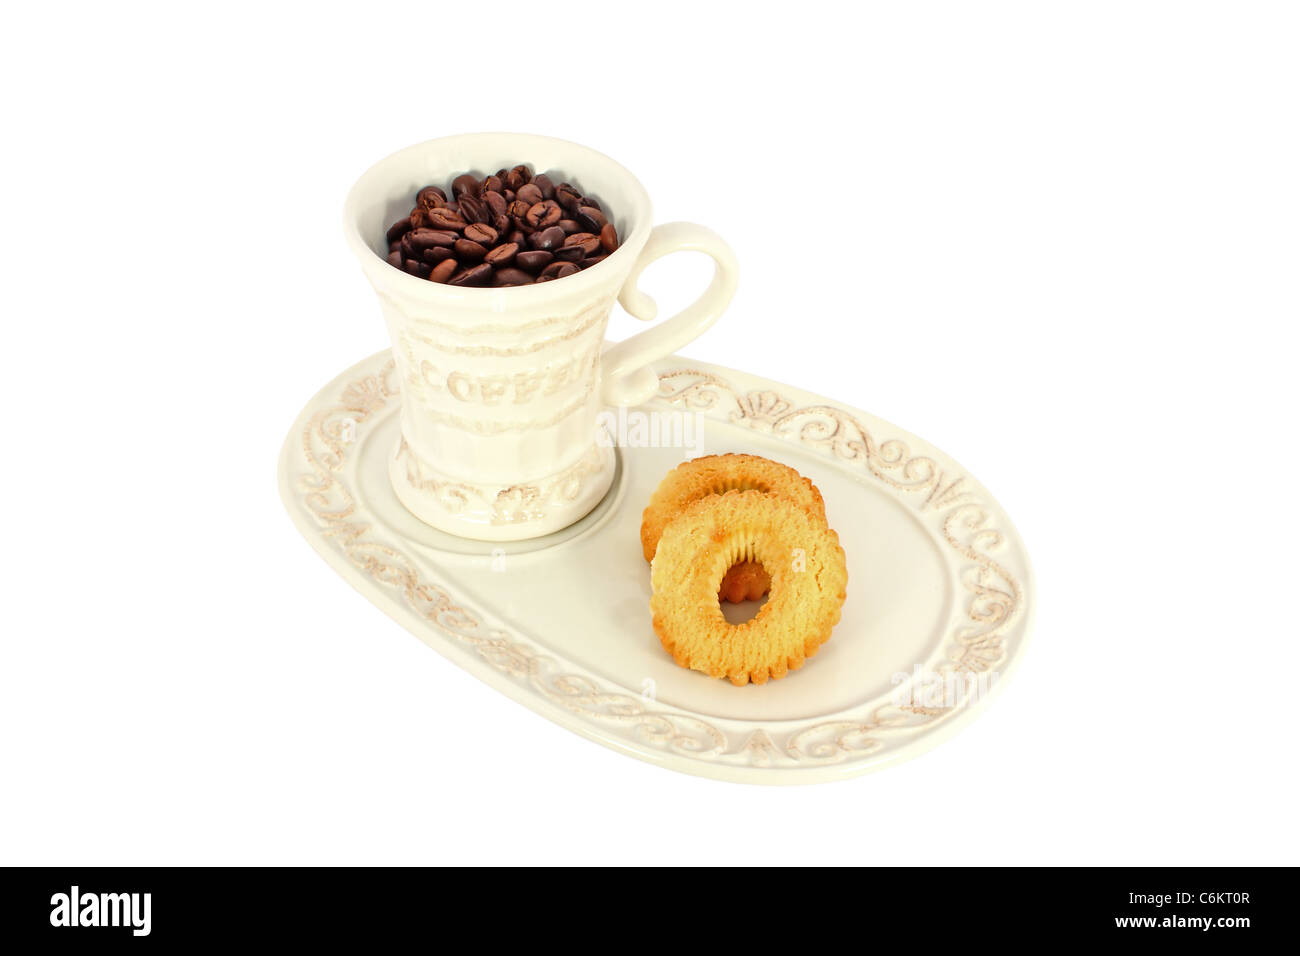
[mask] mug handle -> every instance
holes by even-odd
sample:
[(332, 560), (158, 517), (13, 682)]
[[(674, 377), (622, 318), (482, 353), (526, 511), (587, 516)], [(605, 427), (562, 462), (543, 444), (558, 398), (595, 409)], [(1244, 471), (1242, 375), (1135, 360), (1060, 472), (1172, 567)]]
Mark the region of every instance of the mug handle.
[(738, 265), (735, 255), (723, 239), (710, 229), (693, 223), (676, 222), (659, 225), (653, 229), (619, 294), (618, 301), (629, 314), (644, 321), (653, 320), (658, 312), (655, 301), (636, 286), (645, 267), (664, 256), (677, 251), (701, 251), (712, 257), (716, 266), (712, 280), (701, 297), (681, 312), (658, 325), (614, 345), (604, 352), (601, 359), (603, 374), (602, 400), (610, 406), (631, 405), (646, 401), (658, 391), (658, 376), (647, 366), (671, 354), (701, 334), (716, 321), (732, 300), (738, 283)]

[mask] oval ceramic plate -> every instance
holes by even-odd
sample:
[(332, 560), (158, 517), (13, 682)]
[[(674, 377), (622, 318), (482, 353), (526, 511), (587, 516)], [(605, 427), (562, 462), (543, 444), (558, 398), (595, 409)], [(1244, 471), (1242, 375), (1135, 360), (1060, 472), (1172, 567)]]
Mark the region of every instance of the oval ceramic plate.
[[(1011, 671), (1024, 651), (1032, 617), (1031, 571), (1023, 546), (1005, 513), (981, 486), (940, 450), (864, 412), (738, 371), (673, 358), (658, 364), (659, 396), (644, 406), (609, 414), (606, 427), (618, 446), (619, 471), (609, 495), (584, 520), (547, 538), (499, 545), (456, 538), (423, 525), (402, 507), (387, 481), (386, 460), (398, 443), (399, 386), (388, 351), (347, 370), (311, 401), (288, 436), (280, 462), (280, 491), (298, 529), (337, 572), (420, 639), (490, 685), (561, 725), (612, 749), (676, 770), (734, 781), (781, 784), (827, 781), (863, 773), (917, 754), (943, 739), (972, 717)], [(744, 451), (784, 461), (816, 482), (847, 555), (849, 584), (843, 615), (830, 640), (802, 669), (764, 686), (737, 686), (677, 667), (658, 643), (649, 619), (650, 575), (638, 541), (642, 508), (663, 475), (686, 457)], [(757, 609), (741, 605), (725, 608), (733, 621)]]

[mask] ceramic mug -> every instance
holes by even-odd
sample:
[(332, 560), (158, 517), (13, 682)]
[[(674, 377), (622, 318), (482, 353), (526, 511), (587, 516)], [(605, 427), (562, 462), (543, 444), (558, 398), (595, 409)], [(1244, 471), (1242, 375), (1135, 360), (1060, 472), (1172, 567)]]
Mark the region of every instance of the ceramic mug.
[[(507, 541), (546, 535), (582, 518), (608, 491), (615, 473), (614, 450), (598, 437), (598, 415), (604, 406), (641, 403), (656, 392), (657, 378), (648, 366), (703, 333), (728, 306), (737, 285), (737, 263), (728, 245), (709, 229), (685, 222), (652, 227), (650, 196), (634, 176), (611, 158), (581, 145), (534, 135), (487, 133), (440, 138), (404, 149), (373, 165), (354, 185), (345, 202), (344, 227), (347, 240), (378, 296), (390, 334), (402, 395), (401, 436), (389, 459), (389, 476), (399, 499), (416, 517), (441, 530), (478, 540)], [(599, 264), (560, 280), (508, 288), (456, 287), (413, 277), (387, 263), (386, 227), (411, 211), (417, 190), (432, 183), (446, 188), (453, 176), (469, 170), (480, 176), (520, 163), (570, 182), (598, 202), (617, 229), (622, 245)], [(647, 322), (655, 317), (655, 302), (636, 287), (643, 269), (658, 258), (681, 249), (708, 253), (716, 263), (712, 281), (702, 296), (682, 312), (622, 342), (606, 347), (603, 336), (616, 298), (628, 313)]]

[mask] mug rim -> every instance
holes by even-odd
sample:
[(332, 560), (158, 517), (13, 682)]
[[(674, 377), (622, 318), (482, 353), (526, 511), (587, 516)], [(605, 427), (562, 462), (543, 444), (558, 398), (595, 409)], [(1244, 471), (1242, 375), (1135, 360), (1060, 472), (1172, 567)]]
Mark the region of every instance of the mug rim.
[[(626, 262), (630, 271), (633, 258), (644, 244), (652, 227), (650, 196), (636, 176), (616, 160), (588, 146), (563, 139), (535, 134), (503, 132), (478, 132), (439, 137), (404, 147), (375, 162), (361, 174), (350, 189), (343, 205), (343, 224), (345, 237), (351, 250), (374, 280), (396, 284), (396, 289), (413, 297), (468, 306), (478, 303), (486, 305), (489, 296), (498, 296), (523, 304), (579, 295), (605, 282), (613, 268)], [(628, 185), (634, 209), (616, 211), (633, 225), (628, 235), (621, 238), (618, 249), (596, 265), (560, 280), (510, 287), (481, 287), (453, 286), (419, 278), (393, 266), (376, 252), (362, 234), (358, 221), (361, 203), (370, 201), (383, 184), (383, 170), (411, 154), (502, 138), (561, 147), (583, 153), (594, 162), (602, 164)], [(385, 272), (371, 273), (380, 266)]]

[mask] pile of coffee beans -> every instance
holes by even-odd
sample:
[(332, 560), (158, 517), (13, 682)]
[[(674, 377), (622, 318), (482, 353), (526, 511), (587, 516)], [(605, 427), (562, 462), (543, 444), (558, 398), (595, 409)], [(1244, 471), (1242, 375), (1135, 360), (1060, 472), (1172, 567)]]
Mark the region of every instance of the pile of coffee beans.
[(527, 165), (517, 165), (481, 179), (467, 172), (453, 178), (449, 194), (435, 184), (420, 189), (411, 213), (387, 229), (388, 261), (394, 266), (420, 278), (456, 286), (481, 287), (508, 287), (560, 279), (597, 264), (618, 248), (618, 233), (597, 202), (566, 181), (557, 185), (549, 174), (533, 175)]

